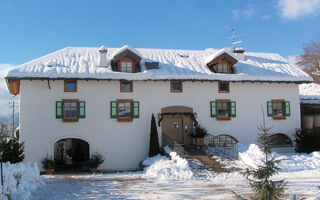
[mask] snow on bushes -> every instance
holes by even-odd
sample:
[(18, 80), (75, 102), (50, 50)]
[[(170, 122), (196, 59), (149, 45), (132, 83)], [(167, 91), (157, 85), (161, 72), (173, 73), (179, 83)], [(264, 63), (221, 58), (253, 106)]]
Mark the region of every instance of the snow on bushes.
[[(307, 170), (316, 170), (320, 168), (320, 152), (314, 152), (309, 154), (299, 153), (279, 153), (273, 152), (272, 154), (276, 159), (280, 159), (282, 160), (278, 166), (280, 167), (282, 172), (289, 172)], [(257, 168), (257, 166), (262, 164), (262, 160), (264, 159), (264, 155), (256, 144), (245, 145), (239, 144), (238, 143), (239, 159), (240, 160), (246, 165), (253, 168)]]
[(188, 164), (188, 161), (184, 159), (177, 155), (177, 153), (172, 151), (167, 147), (165, 147), (165, 151), (170, 155), (171, 159), (171, 160), (167, 157), (159, 155), (149, 158), (143, 161), (143, 165), (147, 166), (145, 169), (145, 173), (146, 177), (151, 178), (157, 178), (161, 180), (183, 180), (190, 179), (194, 176)]
[(3, 189), (0, 183), (0, 200), (7, 200), (8, 195), (12, 200), (20, 200), (29, 199), (32, 190), (43, 184), (40, 178), (40, 172), (38, 167), (36, 163), (23, 163), (11, 164), (8, 162), (3, 164), (3, 184), (4, 182)]

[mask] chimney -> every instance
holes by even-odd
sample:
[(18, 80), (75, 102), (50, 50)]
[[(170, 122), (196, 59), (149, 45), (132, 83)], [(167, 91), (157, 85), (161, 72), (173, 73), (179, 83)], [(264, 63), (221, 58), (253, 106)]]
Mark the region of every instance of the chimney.
[(106, 46), (101, 46), (99, 50), (100, 55), (99, 66), (100, 67), (106, 67), (104, 68), (108, 67), (109, 63), (108, 64), (107, 54), (108, 50)]
[(245, 49), (244, 49), (240, 47), (241, 48), (235, 48), (233, 51), (233, 52), (237, 59), (244, 61), (245, 59), (245, 54), (244, 56)]

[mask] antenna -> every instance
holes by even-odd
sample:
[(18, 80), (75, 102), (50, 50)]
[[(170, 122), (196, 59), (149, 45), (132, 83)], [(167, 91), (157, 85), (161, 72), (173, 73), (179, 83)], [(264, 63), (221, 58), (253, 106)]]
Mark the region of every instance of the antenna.
[(243, 41), (235, 41), (235, 30), (232, 28), (228, 26), (224, 25), (225, 28), (229, 30), (233, 33), (232, 40), (233, 40), (232, 45), (233, 43), (232, 47), (232, 51), (236, 50), (235, 49), (235, 45), (240, 43)]

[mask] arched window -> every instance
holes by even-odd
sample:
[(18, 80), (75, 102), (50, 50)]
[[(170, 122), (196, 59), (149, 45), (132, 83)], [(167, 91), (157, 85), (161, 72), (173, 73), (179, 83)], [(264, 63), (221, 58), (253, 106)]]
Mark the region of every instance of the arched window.
[(277, 134), (273, 134), (272, 137), (272, 146), (292, 146), (293, 144), (291, 139), (286, 135), (282, 133), (275, 133)]
[(231, 135), (221, 134), (222, 135), (218, 135), (213, 138), (213, 142), (212, 146), (217, 147), (231, 148), (237, 144), (238, 143), (237, 139), (236, 139), (232, 136)]

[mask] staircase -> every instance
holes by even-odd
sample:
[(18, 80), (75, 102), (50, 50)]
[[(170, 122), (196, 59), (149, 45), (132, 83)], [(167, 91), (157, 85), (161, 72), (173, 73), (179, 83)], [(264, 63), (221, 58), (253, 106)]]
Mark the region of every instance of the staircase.
[(188, 146), (186, 147), (185, 148), (185, 152), (189, 155), (185, 157), (189, 160), (197, 160), (202, 164), (208, 169), (218, 173), (227, 172), (229, 172), (229, 170), (225, 168), (215, 159), (210, 156), (206, 155), (206, 154), (203, 149), (203, 148), (195, 146)]

